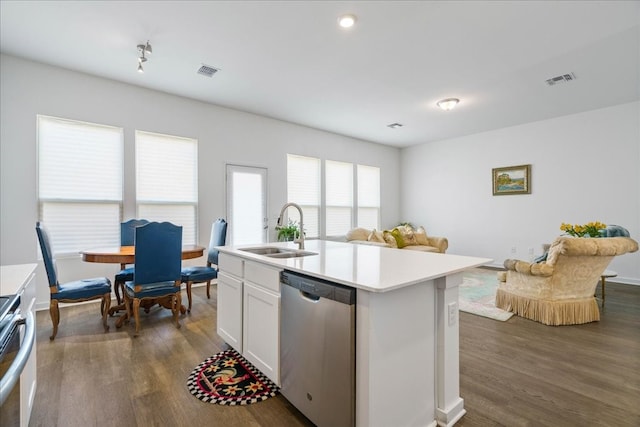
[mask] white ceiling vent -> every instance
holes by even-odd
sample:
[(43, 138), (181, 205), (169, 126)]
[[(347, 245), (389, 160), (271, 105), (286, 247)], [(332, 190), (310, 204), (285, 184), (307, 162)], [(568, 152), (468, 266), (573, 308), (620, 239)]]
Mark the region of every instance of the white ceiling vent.
[(213, 75), (219, 71), (219, 69), (206, 65), (203, 64), (198, 70), (197, 73), (208, 77), (212, 77)]
[(574, 73), (567, 73), (569, 74), (565, 74), (551, 78), (546, 80), (547, 85), (552, 86), (562, 83), (572, 81), (576, 79), (576, 77)]

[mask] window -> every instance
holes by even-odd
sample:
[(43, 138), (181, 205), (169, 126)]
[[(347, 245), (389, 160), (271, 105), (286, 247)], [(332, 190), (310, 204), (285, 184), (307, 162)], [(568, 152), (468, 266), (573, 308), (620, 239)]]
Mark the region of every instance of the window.
[(325, 198), (325, 236), (337, 236), (346, 234), (352, 228), (353, 218), (353, 164), (327, 160), (325, 163), (325, 189), (326, 193)]
[(37, 115), (39, 218), (49, 230), (52, 235), (52, 249), (55, 254), (76, 254), (84, 248), (119, 245), (119, 225), (123, 194), (123, 130), (120, 128)]
[(357, 226), (370, 229), (379, 228), (380, 218), (380, 169), (376, 167), (361, 165), (357, 165)]
[(380, 168), (330, 160), (324, 162), (324, 186), (321, 185), (321, 159), (287, 154), (287, 167), (288, 201), (298, 203), (303, 208), (304, 214), (306, 237), (332, 237), (344, 235), (352, 228), (356, 226), (367, 228), (379, 228), (380, 216)]
[[(320, 225), (320, 192), (321, 188), (320, 181), (320, 159), (287, 154), (287, 201), (297, 203), (303, 209), (304, 219), (305, 237), (310, 238), (316, 238), (320, 236), (319, 223)], [(294, 209), (289, 209), (286, 214), (290, 217), (292, 214), (297, 216)]]
[(137, 216), (151, 221), (167, 221), (183, 227), (183, 244), (196, 244), (197, 231), (196, 227), (198, 200), (197, 140), (193, 139), (139, 131), (135, 132), (136, 155), (136, 180)]

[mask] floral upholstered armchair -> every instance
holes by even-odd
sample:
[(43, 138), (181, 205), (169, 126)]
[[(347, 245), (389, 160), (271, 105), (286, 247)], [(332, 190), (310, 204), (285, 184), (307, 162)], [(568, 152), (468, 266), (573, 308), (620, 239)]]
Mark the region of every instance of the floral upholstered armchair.
[(602, 274), (609, 264), (613, 257), (638, 250), (638, 242), (628, 237), (594, 238), (580, 238), (561, 236), (552, 243), (546, 261), (539, 263), (529, 263), (524, 261), (509, 259), (503, 263), (506, 270), (498, 273), (499, 284), (496, 296), (496, 306), (521, 316), (548, 325), (558, 325), (581, 324), (600, 320), (600, 312), (594, 296), (595, 289)]

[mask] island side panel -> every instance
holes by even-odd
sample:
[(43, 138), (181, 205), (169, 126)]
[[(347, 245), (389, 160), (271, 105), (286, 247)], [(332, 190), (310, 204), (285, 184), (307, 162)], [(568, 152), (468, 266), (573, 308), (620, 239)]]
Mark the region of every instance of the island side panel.
[(435, 374), (436, 359), (435, 286), (434, 281), (426, 281), (422, 283), (388, 292), (374, 293), (358, 289), (356, 316), (356, 426), (434, 426), (436, 417)]
[(458, 273), (436, 279), (436, 329), (437, 333), (436, 376), (436, 391), (437, 399), (436, 418), (439, 426), (452, 426), (465, 414), (464, 401), (460, 396), (459, 387), (460, 378), (459, 373), (459, 313), (458, 288), (462, 281), (462, 273)]

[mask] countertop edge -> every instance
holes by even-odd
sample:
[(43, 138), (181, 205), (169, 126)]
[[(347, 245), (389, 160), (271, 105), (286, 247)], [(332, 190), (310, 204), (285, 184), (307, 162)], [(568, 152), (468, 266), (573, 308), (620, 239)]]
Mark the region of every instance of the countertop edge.
[[(240, 250), (246, 248), (265, 246), (274, 246), (292, 249), (297, 249), (296, 245), (290, 242), (271, 242), (269, 243), (248, 245), (228, 246), (221, 246), (216, 248), (222, 253), (239, 257), (245, 260), (258, 262), (276, 268), (302, 274), (321, 279), (330, 281), (361, 290), (377, 293), (382, 293), (391, 291), (414, 285), (439, 278), (459, 273), (467, 269), (485, 265), (494, 260), (487, 258), (474, 257), (446, 254), (436, 254), (439, 256), (448, 256), (468, 259), (468, 262), (455, 268), (435, 274), (427, 275), (421, 275), (410, 280), (398, 281), (394, 283), (380, 287), (375, 287), (334, 276), (324, 274), (291, 265), (284, 259), (271, 258)], [(317, 247), (304, 250), (316, 251)], [(354, 245), (349, 243), (343, 243), (346, 245)], [(336, 242), (330, 241), (326, 241), (335, 244)]]

